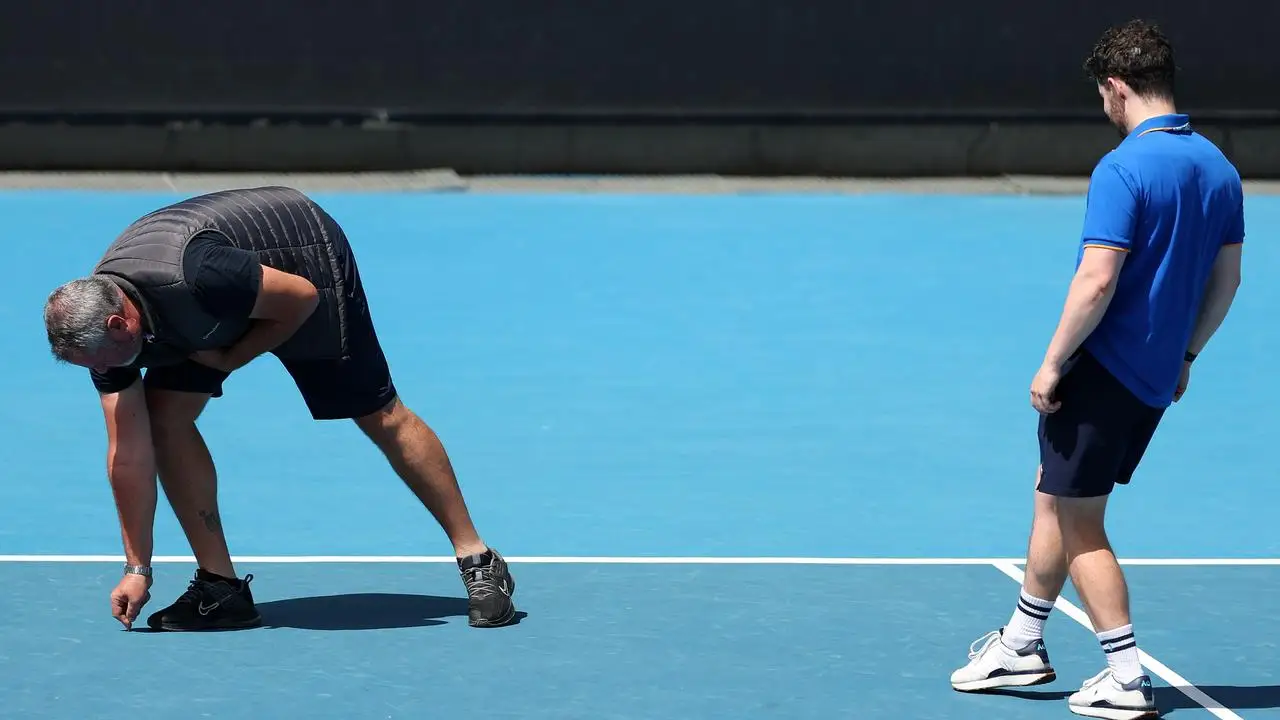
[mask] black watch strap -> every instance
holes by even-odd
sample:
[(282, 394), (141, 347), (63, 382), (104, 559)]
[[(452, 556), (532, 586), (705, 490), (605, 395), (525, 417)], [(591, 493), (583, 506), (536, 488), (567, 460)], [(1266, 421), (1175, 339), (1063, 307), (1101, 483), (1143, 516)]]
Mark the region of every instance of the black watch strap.
[(1198, 355), (1187, 350), (1184, 355), (1184, 361), (1188, 363), (1194, 362)]

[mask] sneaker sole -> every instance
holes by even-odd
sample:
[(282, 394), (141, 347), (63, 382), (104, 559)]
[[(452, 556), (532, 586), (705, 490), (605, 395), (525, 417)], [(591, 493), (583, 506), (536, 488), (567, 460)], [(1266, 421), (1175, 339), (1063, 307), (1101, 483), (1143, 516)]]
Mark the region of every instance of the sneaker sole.
[(1101, 718), (1105, 720), (1153, 720), (1160, 717), (1158, 711), (1154, 709), (1133, 709), (1098, 707), (1073, 706), (1069, 704), (1070, 711), (1075, 714), (1088, 717)]
[(1036, 686), (1053, 682), (1056, 678), (1056, 671), (1051, 669), (1044, 672), (1014, 674), (1004, 675), (978, 680), (952, 684), (953, 689), (960, 692), (974, 692), (1004, 688)]
[(260, 616), (259, 616), (251, 620), (236, 622), (222, 622), (215, 625), (211, 625), (199, 627), (189, 627), (165, 623), (160, 624), (159, 630), (166, 632), (208, 632), (227, 631), (249, 629), (259, 627), (263, 624)]
[(498, 618), (494, 619), (489, 619), (485, 618), (469, 621), (470, 627), (483, 628), (501, 627), (509, 624), (515, 617), (517, 613), (516, 609), (513, 603), (509, 607), (508, 611)]

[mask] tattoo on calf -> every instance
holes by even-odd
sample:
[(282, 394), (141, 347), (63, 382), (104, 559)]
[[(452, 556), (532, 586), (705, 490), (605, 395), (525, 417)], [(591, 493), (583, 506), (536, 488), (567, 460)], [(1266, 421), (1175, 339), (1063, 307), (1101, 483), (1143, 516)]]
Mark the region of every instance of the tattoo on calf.
[(216, 511), (205, 511), (201, 510), (199, 514), (203, 521), (207, 529), (211, 532), (218, 532), (221, 528), (221, 523), (219, 515)]

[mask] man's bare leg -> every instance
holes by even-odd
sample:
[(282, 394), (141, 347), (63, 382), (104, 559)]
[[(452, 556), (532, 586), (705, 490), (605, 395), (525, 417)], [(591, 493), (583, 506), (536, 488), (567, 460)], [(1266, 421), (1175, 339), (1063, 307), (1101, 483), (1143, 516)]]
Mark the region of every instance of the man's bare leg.
[(153, 442), (161, 485), (192, 549), (200, 568), (220, 576), (231, 578), (236, 577), (223, 530), (218, 506), (216, 468), (196, 422), (209, 400), (209, 395), (147, 388), (147, 396)]
[(1066, 581), (1067, 567), (1057, 515), (1057, 499), (1039, 491), (1042, 468), (1037, 468), (1032, 528), (1028, 542), (1027, 563), (1023, 584), (1011, 619), (1004, 628), (986, 634), (972, 647), (968, 664), (952, 673), (951, 682), (954, 689), (964, 692), (972, 692), (1043, 684), (1057, 679), (1043, 639), (1043, 628)]
[(161, 485), (197, 559), (196, 580), (175, 603), (152, 614), (147, 623), (152, 629), (180, 631), (251, 628), (261, 624), (261, 618), (254, 604), (247, 579), (238, 580), (229, 554), (218, 507), (216, 470), (207, 447), (195, 423), (209, 399), (209, 395), (149, 389), (148, 400), (157, 465)]
[(1016, 608), (1001, 638), (1010, 648), (1021, 649), (1034, 641), (1043, 639), (1043, 628), (1068, 577), (1068, 566), (1059, 522), (1057, 498), (1038, 491), (1041, 469), (1037, 469), (1032, 530), (1028, 544), (1027, 563), (1024, 581)]
[(1137, 644), (1132, 630), (1127, 583), (1105, 532), (1104, 522), (1107, 496), (1086, 498), (1061, 498), (1059, 504), (1059, 518), (1064, 546), (1073, 584), (1096, 631), (1111, 668), (1122, 683), (1131, 681), (1142, 675)]
[(1067, 699), (1071, 710), (1077, 714), (1100, 717), (1099, 708), (1107, 708), (1112, 714), (1108, 717), (1153, 718), (1159, 717), (1150, 679), (1142, 668), (1140, 652), (1131, 622), (1127, 584), (1105, 532), (1104, 521), (1108, 496), (1091, 497), (1063, 497), (1059, 499), (1059, 519), (1073, 583), (1089, 616), (1107, 662), (1107, 670), (1088, 681)]
[(469, 598), (469, 623), (476, 627), (493, 627), (509, 624), (517, 613), (511, 598), (516, 588), (504, 558), (484, 543), (474, 526), (446, 451), (433, 430), (397, 398), (375, 413), (356, 419), (356, 424), (379, 448), (402, 480), (430, 512), (444, 531), (452, 544)]
[(446, 534), (459, 558), (483, 553), (488, 549), (474, 526), (447, 453), (435, 432), (397, 398), (376, 413), (356, 419), (356, 423), (384, 454), (397, 474), (434, 517)]

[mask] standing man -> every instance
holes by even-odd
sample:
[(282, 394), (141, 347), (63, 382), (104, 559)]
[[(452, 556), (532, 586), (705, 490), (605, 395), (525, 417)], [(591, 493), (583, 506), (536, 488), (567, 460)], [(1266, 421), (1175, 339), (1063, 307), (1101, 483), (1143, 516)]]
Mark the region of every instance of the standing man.
[(44, 312), (48, 338), (56, 359), (87, 368), (101, 399), (108, 439), (107, 468), (120, 522), (127, 565), (111, 597), (114, 616), (129, 629), (149, 597), (157, 475), (199, 564), (193, 582), (176, 602), (148, 619), (153, 629), (178, 631), (253, 627), (262, 623), (248, 586), (252, 576), (239, 579), (231, 560), (218, 509), (215, 467), (195, 422), (211, 397), (219, 397), (228, 375), (268, 351), (283, 361), (315, 420), (350, 419), (371, 439), (400, 477), (438, 521), (452, 543), (469, 599), (469, 623), (476, 628), (503, 625), (514, 619), (514, 581), (502, 556), (485, 545), (474, 527), (444, 448), (432, 430), (400, 401), (376, 333), (352, 249), (337, 221), (303, 194), (284, 187), (267, 187), (211, 193), (164, 207), (137, 220), (111, 244), (91, 275), (63, 284), (49, 296)]
[(1174, 61), (1171, 45), (1155, 27), (1135, 21), (1105, 31), (1085, 65), (1101, 96), (1105, 113), (1125, 139), (1100, 161), (1092, 174), (1077, 266), (1059, 323), (1029, 390), (1031, 403), (1039, 413), (1040, 460), (1025, 583), (1008, 625), (974, 643), (969, 664), (951, 675), (953, 689), (967, 691), (1041, 684), (1055, 679), (1041, 631), (1069, 575), (1080, 596), (1107, 660), (1107, 667), (1068, 699), (1069, 709), (1079, 715), (1127, 720), (1157, 716), (1150, 680), (1140, 665), (1137, 638), (1130, 617), (1126, 583), (1103, 528), (1107, 499), (1116, 484), (1128, 484), (1167, 407), (1185, 394), (1193, 362), (1226, 317), (1240, 282), (1241, 250), (1244, 237), (1242, 184), (1236, 169), (1212, 143), (1194, 131), (1188, 117), (1174, 109)]

